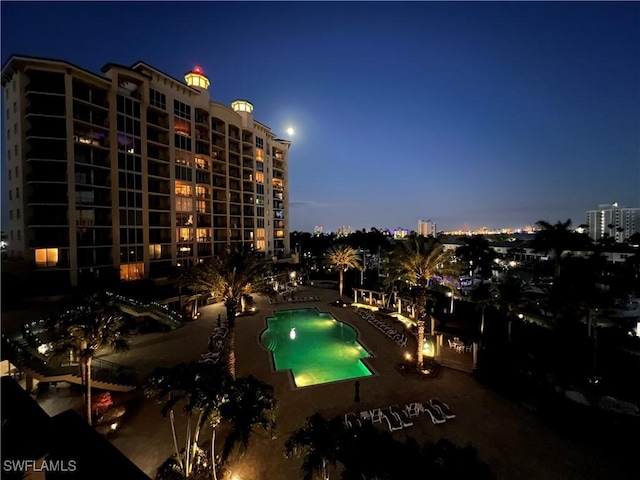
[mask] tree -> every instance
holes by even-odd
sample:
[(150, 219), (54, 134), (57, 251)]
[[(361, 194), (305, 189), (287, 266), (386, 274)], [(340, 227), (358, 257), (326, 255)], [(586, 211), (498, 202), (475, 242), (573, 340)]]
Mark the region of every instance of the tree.
[(507, 337), (509, 342), (511, 342), (511, 338), (512, 322), (525, 305), (527, 300), (526, 294), (527, 286), (523, 280), (516, 276), (508, 274), (495, 286), (496, 300), (496, 305), (500, 307), (507, 321)]
[(494, 264), (493, 260), (496, 258), (497, 254), (489, 245), (489, 241), (482, 235), (476, 235), (465, 238), (465, 244), (456, 249), (456, 255), (460, 260), (469, 264), (471, 276), (474, 277), (478, 272), (482, 279), (489, 279), (492, 275), (492, 268)]
[(258, 426), (268, 432), (274, 437), (276, 400), (274, 394), (274, 390), (272, 386), (261, 381), (252, 376), (237, 378), (229, 392), (229, 401), (224, 404), (221, 410), (223, 418), (231, 424), (232, 428), (225, 440), (222, 455), (223, 461), (227, 460), (232, 451), (237, 450), (244, 452), (248, 446), (251, 435)]
[(254, 294), (262, 294), (274, 297), (275, 292), (269, 281), (270, 271), (270, 266), (261, 252), (249, 248), (244, 245), (235, 249), (227, 249), (223, 255), (211, 259), (207, 262), (195, 265), (182, 272), (180, 282), (199, 292), (204, 292), (221, 299), (225, 305), (229, 331), (227, 337), (228, 356), (227, 361), (230, 374), (235, 378), (235, 327), (236, 317), (239, 308), (244, 312), (245, 297)]
[[(173, 472), (180, 478), (188, 478), (199, 475), (206, 469), (206, 458), (198, 444), (201, 431), (204, 426), (208, 424), (212, 427), (211, 456), (211, 466), (213, 478), (216, 479), (215, 453), (214, 449), (216, 428), (222, 420), (221, 407), (228, 401), (232, 380), (226, 370), (208, 362), (192, 362), (187, 364), (183, 363), (170, 368), (158, 368), (149, 376), (145, 385), (145, 395), (163, 404), (161, 411), (164, 417), (169, 417), (174, 447), (174, 456), (163, 464), (162, 471)], [(178, 405), (182, 405), (182, 411), (187, 417), (184, 448), (180, 449), (175, 424), (175, 415), (174, 410)]]
[(496, 298), (491, 284), (487, 283), (482, 283), (473, 290), (470, 297), (471, 302), (475, 303), (481, 311), (480, 335), (484, 335), (485, 325), (485, 311), (487, 307), (495, 306), (496, 302)]
[(569, 219), (564, 223), (559, 221), (554, 225), (542, 220), (536, 223), (540, 230), (536, 233), (532, 242), (534, 250), (539, 252), (550, 253), (552, 258), (555, 263), (555, 269), (554, 278), (559, 277), (561, 272), (561, 263), (562, 255), (565, 251), (578, 249), (585, 247), (590, 244), (589, 238), (584, 234), (580, 234), (570, 230), (571, 220)]
[(327, 419), (318, 413), (316, 413), (306, 419), (304, 426), (293, 433), (285, 443), (285, 455), (288, 459), (292, 454), (304, 456), (301, 468), (303, 480), (311, 480), (318, 474), (322, 480), (329, 480), (329, 465), (336, 466), (340, 450), (340, 443), (344, 430), (342, 419), (338, 417)]
[(330, 247), (325, 254), (325, 265), (335, 268), (339, 271), (339, 296), (341, 300), (343, 295), (344, 272), (352, 268), (361, 268), (360, 253), (352, 247), (345, 245), (336, 245)]
[(450, 277), (456, 275), (456, 268), (452, 265), (453, 251), (445, 251), (443, 246), (436, 239), (418, 236), (400, 243), (391, 254), (388, 267), (388, 271), (390, 278), (404, 281), (413, 286), (417, 292), (417, 316), (418, 336), (417, 367), (422, 369), (423, 361), (423, 355), (425, 322), (428, 316), (426, 311), (427, 289), (431, 281), (439, 277)]
[(77, 361), (80, 367), (87, 421), (92, 425), (91, 396), (91, 386), (92, 380), (91, 365), (99, 350), (106, 349), (118, 352), (127, 350), (129, 345), (125, 335), (125, 323), (120, 310), (106, 294), (94, 294), (88, 298), (84, 304), (70, 310), (59, 318), (54, 329), (54, 337), (52, 349), (52, 358), (60, 358), (70, 355)]

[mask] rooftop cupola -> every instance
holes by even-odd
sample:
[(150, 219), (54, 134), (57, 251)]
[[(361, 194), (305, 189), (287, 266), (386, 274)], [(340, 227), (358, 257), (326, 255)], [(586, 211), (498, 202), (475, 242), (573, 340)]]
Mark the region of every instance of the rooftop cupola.
[(189, 86), (201, 88), (207, 90), (210, 84), (209, 79), (203, 75), (202, 67), (198, 66), (195, 66), (192, 71), (185, 74), (185, 81)]

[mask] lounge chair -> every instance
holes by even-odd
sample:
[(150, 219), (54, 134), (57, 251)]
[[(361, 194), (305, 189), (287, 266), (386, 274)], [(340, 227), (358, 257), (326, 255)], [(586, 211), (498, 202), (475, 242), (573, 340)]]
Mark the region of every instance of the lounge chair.
[(455, 418), (456, 415), (454, 414), (448, 404), (436, 398), (429, 399), (430, 404), (433, 406), (442, 412), (442, 413), (447, 420)]
[(370, 411), (371, 419), (372, 423), (381, 423), (384, 415), (381, 409), (377, 408)]
[(401, 409), (398, 405), (392, 405), (389, 407), (389, 411), (392, 416), (396, 416), (400, 421), (404, 427), (412, 426), (413, 424), (409, 416), (406, 411)]
[(402, 429), (403, 428), (403, 424), (401, 422), (399, 418), (394, 415), (388, 415), (382, 414), (381, 421), (384, 420), (386, 423), (390, 432)]
[(423, 409), (421, 404), (416, 402), (414, 402), (406, 405), (405, 410), (409, 416), (410, 417), (415, 417), (419, 416)]
[(423, 413), (427, 414), (431, 419), (433, 424), (440, 424), (446, 422), (446, 418), (441, 411), (436, 408), (432, 406), (430, 402), (424, 402), (422, 405), (423, 409)]
[(372, 420), (370, 412), (367, 410), (360, 412), (360, 418), (361, 422), (372, 422)]
[(356, 426), (361, 426), (361, 422), (359, 418), (357, 417), (355, 413), (351, 412), (344, 415), (344, 423), (347, 428), (352, 428)]

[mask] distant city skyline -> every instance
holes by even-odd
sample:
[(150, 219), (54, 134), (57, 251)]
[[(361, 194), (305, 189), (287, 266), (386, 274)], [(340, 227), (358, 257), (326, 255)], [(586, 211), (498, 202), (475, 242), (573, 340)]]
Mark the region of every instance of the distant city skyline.
[[(179, 79), (196, 64), (201, 66), (211, 81), (211, 99), (227, 105), (240, 96), (253, 103), (256, 117), (285, 139), (292, 127), (290, 158), (291, 231), (313, 231), (316, 224), (335, 232), (340, 226), (415, 229), (419, 218), (429, 218), (442, 230), (513, 227), (571, 219), (574, 226), (585, 223), (586, 212), (606, 202), (640, 207), (640, 3), (627, 2), (197, 2), (197, 9), (184, 2), (89, 2), (79, 9), (76, 2), (1, 2), (2, 63), (14, 54), (64, 59), (98, 73), (106, 61), (127, 65), (142, 60)], [(6, 150), (2, 150), (2, 185), (6, 185)], [(175, 25), (189, 26), (185, 35), (175, 35)], [(2, 203), (6, 206), (7, 192), (2, 188)], [(2, 208), (3, 228), (7, 211)]]

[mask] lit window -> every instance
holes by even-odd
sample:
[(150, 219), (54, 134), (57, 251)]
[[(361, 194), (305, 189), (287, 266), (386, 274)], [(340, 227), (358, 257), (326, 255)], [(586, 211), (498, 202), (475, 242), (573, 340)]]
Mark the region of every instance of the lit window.
[(157, 244), (153, 244), (149, 245), (149, 253), (150, 259), (160, 259), (161, 257), (161, 245)]
[(256, 172), (256, 182), (262, 184), (264, 183), (264, 173), (260, 172)]
[(261, 148), (256, 148), (255, 152), (255, 156), (256, 160), (260, 161), (264, 161), (264, 150)]
[(141, 261), (140, 263), (136, 263), (122, 264), (120, 267), (120, 279), (124, 281), (130, 281), (139, 280), (143, 279), (144, 275), (144, 265)]
[(209, 167), (209, 163), (207, 159), (202, 157), (196, 156), (195, 159), (195, 163), (197, 168), (204, 169), (208, 169)]
[(189, 212), (193, 210), (193, 199), (188, 197), (175, 197), (176, 205), (176, 211), (181, 212)]
[(175, 185), (175, 195), (187, 196), (191, 196), (192, 192), (192, 188), (189, 184), (181, 182), (176, 182)]
[(189, 228), (177, 228), (176, 231), (177, 240), (180, 242), (193, 241), (193, 229)]
[(35, 260), (36, 266), (41, 267), (52, 267), (57, 265), (59, 256), (58, 253), (58, 248), (42, 248), (35, 250)]
[(205, 228), (198, 228), (196, 232), (198, 242), (209, 241), (211, 240), (211, 229)]
[(191, 122), (179, 118), (175, 118), (174, 121), (174, 131), (179, 134), (187, 136), (191, 136)]

